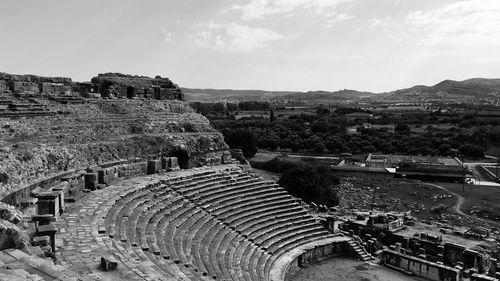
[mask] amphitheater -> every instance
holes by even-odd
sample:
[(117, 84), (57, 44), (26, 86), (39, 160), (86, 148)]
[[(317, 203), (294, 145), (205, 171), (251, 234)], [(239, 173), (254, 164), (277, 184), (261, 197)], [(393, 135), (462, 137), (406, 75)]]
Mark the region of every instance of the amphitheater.
[(333, 233), (296, 199), (275, 183), (250, 173), (232, 157), (220, 133), (213, 129), (204, 117), (195, 113), (183, 99), (181, 90), (167, 78), (151, 78), (110, 73), (97, 76), (88, 83), (76, 83), (68, 78), (53, 78), (0, 73), (0, 239), (0, 280), (287, 280), (304, 265), (341, 255), (365, 260), (370, 257), (350, 237)]

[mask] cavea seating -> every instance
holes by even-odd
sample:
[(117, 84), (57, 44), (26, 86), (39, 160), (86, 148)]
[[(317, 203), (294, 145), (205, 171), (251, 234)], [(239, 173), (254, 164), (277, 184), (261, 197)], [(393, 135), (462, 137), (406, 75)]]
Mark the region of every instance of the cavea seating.
[(227, 168), (219, 170), (215, 169), (172, 178), (151, 183), (139, 187), (123, 188), (122, 192), (117, 192), (117, 197), (104, 203), (101, 209), (109, 246), (108, 250), (146, 264), (150, 267), (148, 277), (159, 273), (168, 276), (183, 276), (191, 280), (268, 280), (273, 262), (295, 247), (315, 241), (333, 237), (315, 219), (281, 188), (275, 184), (247, 174), (236, 168)]

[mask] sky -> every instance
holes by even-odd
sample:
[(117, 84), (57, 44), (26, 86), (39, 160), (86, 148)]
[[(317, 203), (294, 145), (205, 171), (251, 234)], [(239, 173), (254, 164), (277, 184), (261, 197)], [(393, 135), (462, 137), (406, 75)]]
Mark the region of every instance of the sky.
[(168, 77), (181, 86), (196, 88), (290, 90), (296, 91), (353, 89), (376, 92), (390, 91), (419, 84), (432, 85), (445, 79), (462, 80), (475, 77), (500, 78), (500, 0), (172, 0), (0, 0), (0, 72), (70, 77), (76, 81), (88, 81), (99, 73), (111, 72)]

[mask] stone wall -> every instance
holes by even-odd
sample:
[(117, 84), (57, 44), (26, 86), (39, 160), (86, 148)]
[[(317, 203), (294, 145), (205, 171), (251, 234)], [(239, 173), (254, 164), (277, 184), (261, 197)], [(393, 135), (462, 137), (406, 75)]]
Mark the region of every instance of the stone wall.
[(348, 256), (349, 254), (348, 246), (346, 242), (342, 241), (343, 242), (331, 243), (323, 245), (319, 245), (305, 251), (291, 260), (288, 264), (285, 270), (284, 275), (284, 280), (291, 280), (298, 272), (302, 268), (306, 267), (306, 266), (315, 264), (321, 261), (330, 259), (334, 257), (341, 256)]
[[(160, 159), (160, 157), (176, 157), (181, 168), (189, 168), (204, 165), (218, 165), (232, 161), (222, 135), (213, 128), (205, 117), (195, 113), (188, 103), (182, 101), (182, 94), (179, 87), (167, 78), (157, 77), (153, 78), (112, 73), (100, 74), (88, 83), (74, 83), (70, 78), (46, 77), (0, 73), (0, 84), (10, 88), (11, 92), (2, 92), (0, 99), (0, 198), (10, 196), (14, 193), (24, 196), (34, 188), (48, 184), (57, 177), (74, 177), (69, 179), (69, 190), (78, 190), (86, 179), (76, 171), (114, 161), (137, 159)], [(135, 170), (135, 164), (129, 164), (101, 175), (101, 183), (112, 180), (115, 174), (140, 174)], [(69, 92), (74, 90), (78, 91), (78, 95)], [(125, 98), (117, 101), (117, 97)], [(29, 185), (36, 182), (34, 186)]]
[(13, 248), (24, 249), (29, 243), (29, 239), (25, 232), (17, 224), (21, 222), (22, 217), (22, 213), (14, 208), (14, 207), (4, 203), (0, 202), (0, 250), (9, 248)]
[(4, 80), (0, 80), (0, 93), (3, 93), (6, 89), (7, 91), (7, 85), (5, 81)]
[(44, 77), (33, 75), (19, 75), (4, 73), (0, 73), (0, 93), (7, 89), (16, 94), (41, 96), (54, 95), (66, 95), (74, 92), (83, 97), (97, 97), (91, 94), (99, 93), (99, 97), (132, 99), (137, 98), (163, 100), (183, 100), (184, 96), (180, 88), (169, 79), (158, 76), (154, 78), (144, 76), (130, 75), (118, 73), (104, 73), (92, 78), (91, 82), (83, 82), (85, 83), (73, 82), (70, 78), (58, 77)]
[(0, 171), (9, 181), (0, 183), (0, 196), (5, 195), (10, 190), (18, 188), (24, 184), (49, 176), (74, 169), (80, 169), (122, 159), (150, 159), (182, 153), (188, 163), (185, 167), (194, 167), (202, 165), (212, 165), (229, 162), (228, 149), (221, 134), (211, 127), (209, 121), (204, 117), (195, 113), (185, 101), (131, 100), (94, 100), (81, 104), (62, 104), (48, 100), (41, 99), (37, 101), (54, 114), (32, 118), (0, 118), (0, 147), (4, 153), (0, 158)]
[(385, 249), (382, 253), (381, 258), (381, 262), (382, 264), (391, 268), (400, 270), (404, 272), (410, 272), (415, 275), (429, 280), (440, 281), (458, 281), (460, 272), (458, 269), (435, 263), (415, 257), (407, 255), (394, 251)]

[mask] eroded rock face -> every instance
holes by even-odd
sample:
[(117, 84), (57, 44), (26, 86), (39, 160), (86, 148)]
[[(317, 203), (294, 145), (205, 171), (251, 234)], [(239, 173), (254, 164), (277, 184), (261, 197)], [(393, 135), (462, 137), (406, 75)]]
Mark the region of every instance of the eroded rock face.
[(183, 94), (179, 87), (170, 80), (170, 79), (157, 76), (153, 78), (142, 76), (135, 76), (117, 73), (106, 73), (104, 74), (100, 74), (96, 77), (92, 78), (91, 82), (103, 96), (108, 97), (110, 96), (115, 97), (132, 98), (139, 97), (156, 99), (160, 100), (171, 99), (176, 99), (183, 100)]
[(15, 187), (38, 178), (70, 169), (77, 169), (121, 159), (142, 158), (156, 158), (161, 155), (168, 156), (177, 151), (185, 151), (194, 167), (202, 157), (222, 157), (223, 152), (228, 149), (221, 134), (211, 127), (207, 119), (195, 113), (187, 103), (182, 101), (95, 100), (84, 104), (72, 105), (63, 105), (45, 100), (47, 106), (55, 115), (21, 119), (0, 118), (0, 141), (5, 149), (4, 158), (0, 162), (0, 172), (8, 176), (8, 181), (0, 184), (0, 195)]
[[(167, 78), (124, 75), (115, 73), (100, 74), (89, 83), (74, 83), (68, 78), (49, 78), (30, 75), (13, 75), (0, 73), (0, 81), (6, 81), (6, 85), (13, 83), (29, 94), (8, 90), (0, 94), (0, 198), (21, 187), (38, 179), (73, 169), (84, 169), (91, 166), (124, 159), (157, 159), (161, 156), (165, 157), (183, 155), (183, 166), (190, 167), (221, 164), (224, 151), (228, 149), (221, 134), (211, 127), (208, 120), (195, 112), (186, 102), (182, 101), (182, 94), (178, 86)], [(82, 92), (93, 91), (90, 99), (73, 95), (46, 95), (47, 92), (76, 91)]]
[(45, 77), (33, 75), (21, 75), (11, 74), (0, 72), (0, 80), (9, 81), (26, 82), (30, 82), (38, 84), (41, 83), (57, 83), (66, 85), (70, 85), (73, 83), (71, 78), (61, 77)]
[(71, 78), (59, 77), (44, 77), (33, 75), (19, 75), (4, 73), (0, 72), (0, 93), (7, 91), (14, 93), (25, 95), (25, 94), (37, 96), (44, 95), (61, 95), (66, 96), (71, 95), (89, 98), (98, 98), (102, 97), (111, 98), (129, 98), (127, 99), (139, 98), (163, 100), (183, 100), (184, 96), (180, 88), (169, 79), (158, 76), (154, 78), (144, 76), (130, 75), (118, 73), (108, 73), (100, 74), (96, 77), (92, 78), (91, 82), (73, 82)]

